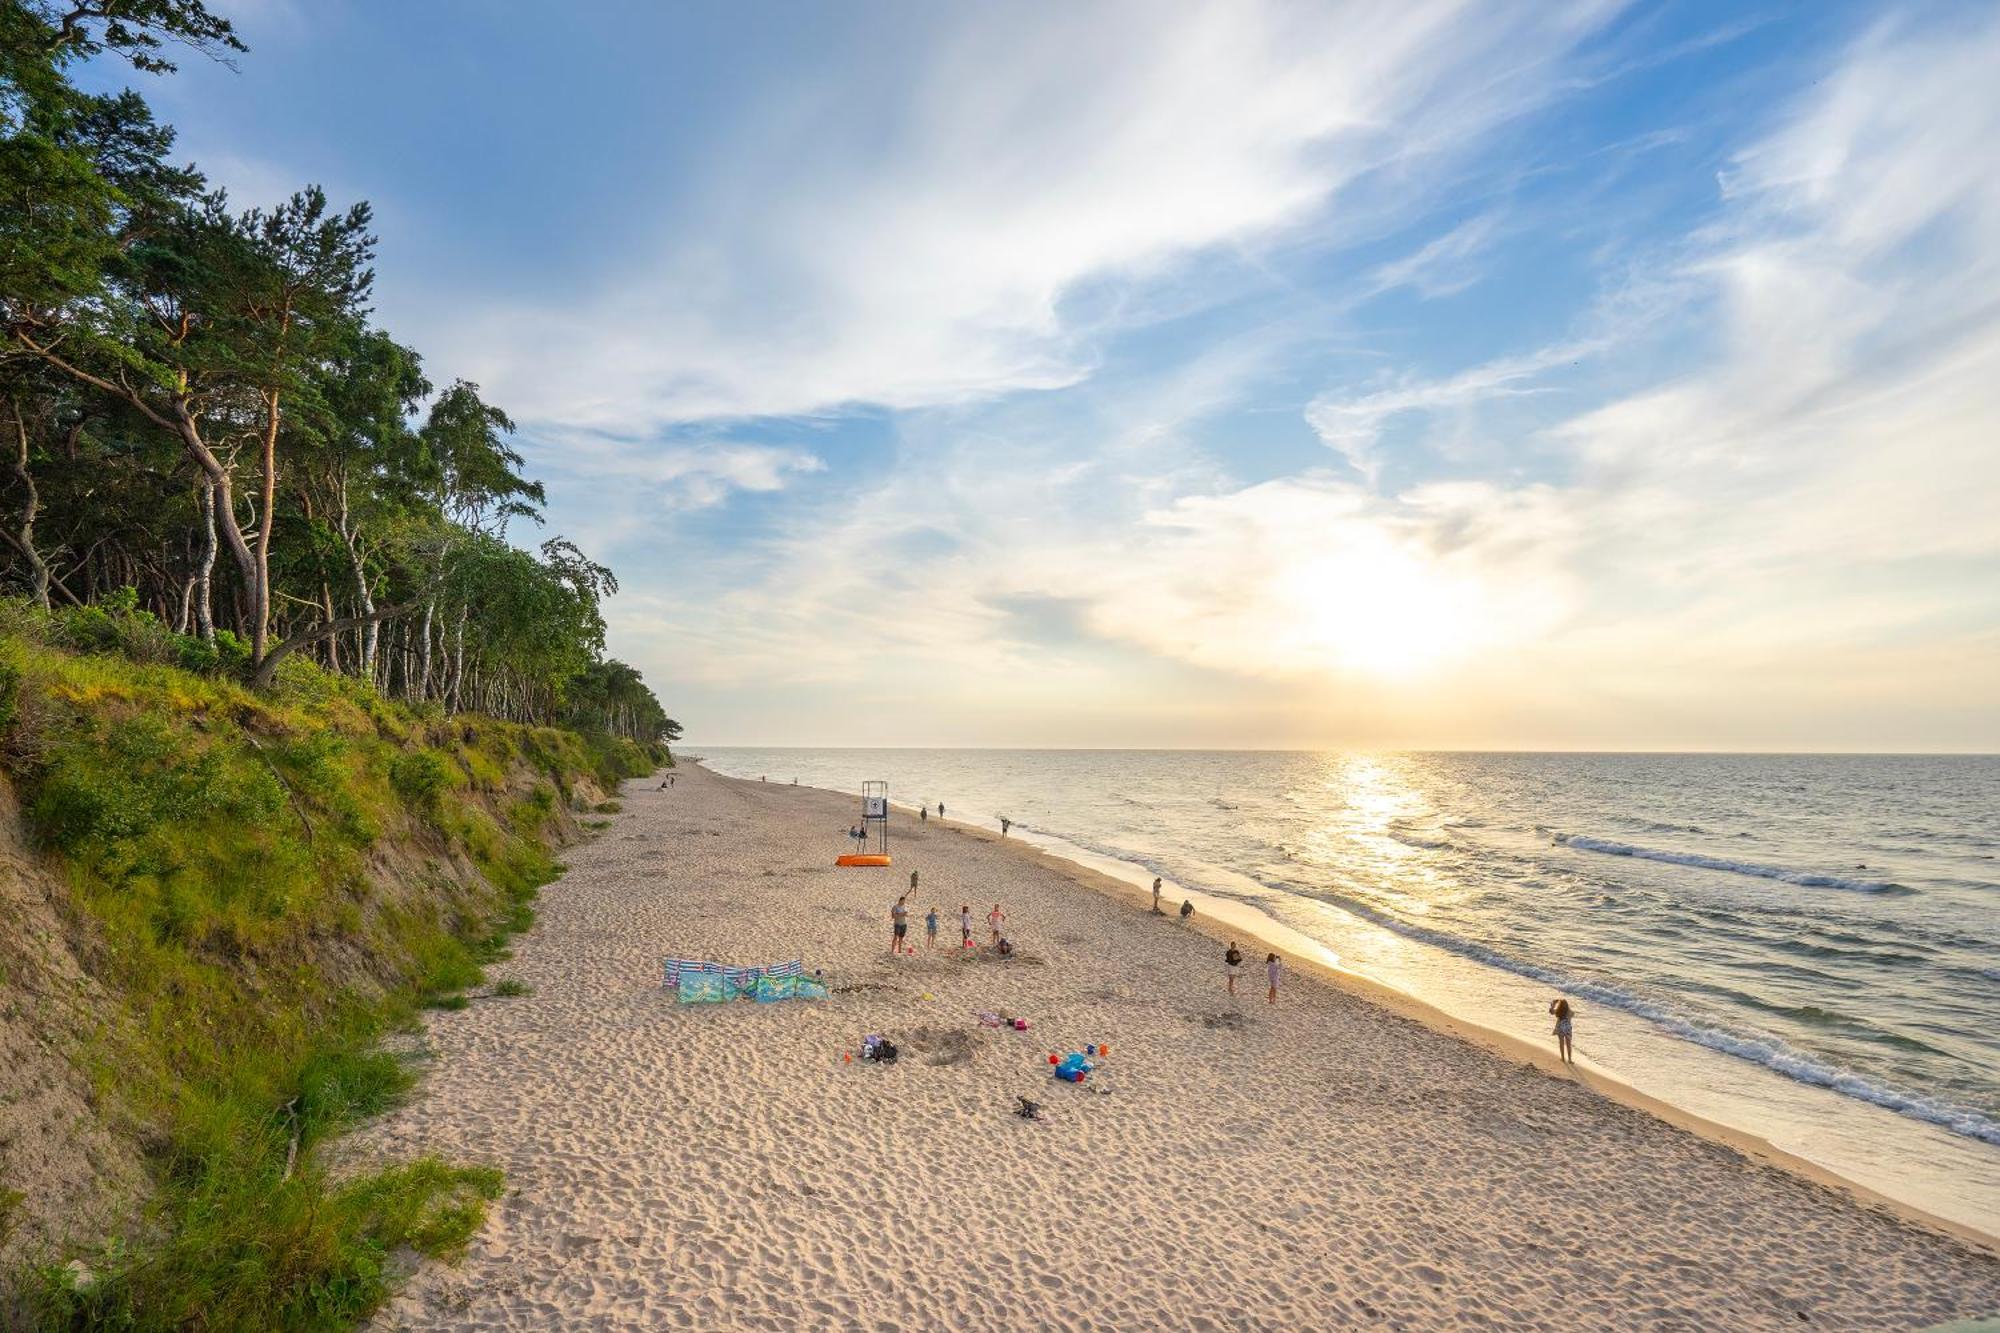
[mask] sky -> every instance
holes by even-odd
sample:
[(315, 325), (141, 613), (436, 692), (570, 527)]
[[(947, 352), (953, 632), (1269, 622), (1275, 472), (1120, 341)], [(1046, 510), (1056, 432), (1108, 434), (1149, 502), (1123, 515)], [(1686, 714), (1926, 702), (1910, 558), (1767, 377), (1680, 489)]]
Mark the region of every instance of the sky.
[(639, 667), (696, 744), (2000, 751), (2000, 21), (1993, 5), (1489, 3), (696, 4), (219, 0), (252, 49), (231, 68), (190, 57), (171, 80), (132, 74), (196, 161), (246, 208), (315, 182), (378, 213), (377, 320), (423, 353), (432, 380), (472, 379), (520, 422), (518, 443), (551, 495), (546, 523), (616, 569), (609, 647)]

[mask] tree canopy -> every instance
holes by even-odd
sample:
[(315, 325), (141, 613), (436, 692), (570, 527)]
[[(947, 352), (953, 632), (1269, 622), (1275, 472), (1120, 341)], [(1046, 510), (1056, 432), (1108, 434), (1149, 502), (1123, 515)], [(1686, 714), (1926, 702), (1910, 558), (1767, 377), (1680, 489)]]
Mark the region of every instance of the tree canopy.
[(526, 475), (509, 416), (463, 379), (436, 391), (417, 353), (371, 322), (376, 238), (368, 203), (335, 204), (315, 185), (260, 207), (239, 208), (191, 165), (173, 161), (174, 136), (137, 93), (88, 94), (70, 78), (77, 62), (109, 53), (146, 72), (169, 73), (182, 50), (225, 61), (246, 50), (229, 23), (197, 0), (0, 0), (0, 423), (8, 480), (0, 510), (0, 582), (58, 614), (89, 607), (147, 619), (185, 642), (185, 656), (268, 685), (284, 662), (302, 654), (401, 697), (530, 721), (570, 721), (650, 742), (679, 734), (635, 668), (606, 658), (602, 601), (617, 589), (614, 576), (561, 536), (530, 550), (514, 544), (522, 526), (541, 523), (544, 488)]

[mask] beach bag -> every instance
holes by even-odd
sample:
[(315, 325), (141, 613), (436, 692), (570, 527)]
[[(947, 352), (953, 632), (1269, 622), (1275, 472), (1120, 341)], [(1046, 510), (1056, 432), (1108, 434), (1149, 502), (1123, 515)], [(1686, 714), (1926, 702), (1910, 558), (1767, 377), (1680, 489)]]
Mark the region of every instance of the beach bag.
[(877, 1042), (873, 1049), (872, 1059), (884, 1063), (894, 1063), (898, 1058), (898, 1049), (894, 1044), (885, 1039)]

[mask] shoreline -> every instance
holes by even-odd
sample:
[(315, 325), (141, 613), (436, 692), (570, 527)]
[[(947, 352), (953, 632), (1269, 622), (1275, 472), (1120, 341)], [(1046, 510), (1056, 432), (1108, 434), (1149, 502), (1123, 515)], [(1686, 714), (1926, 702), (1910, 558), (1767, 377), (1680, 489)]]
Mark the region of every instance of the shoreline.
[[(1427, 1001), (1364, 974), (1306, 955), (1277, 937), (1279, 932), (1296, 933), (1246, 906), (1232, 926), (1284, 957), (1288, 973), (1297, 968), (1316, 980), (1508, 1061), (1529, 1065), (1552, 1077), (1566, 1078), (1619, 1105), (1647, 1114), (1663, 1123), (1852, 1197), (1857, 1203), (1891, 1213), (1902, 1221), (1934, 1231), (2000, 1258), (2000, 1232), (1989, 1232), (1933, 1213), (1870, 1188), (1820, 1164), (1780, 1148), (1755, 1133), (1731, 1127), (1644, 1092), (1584, 1062), (1568, 1066), (1543, 1046), (1450, 1014)], [(1020, 839), (1002, 836), (976, 825), (949, 819), (940, 821), (953, 832), (976, 837), (1040, 861), (1090, 891), (1123, 900), (1129, 898), (1139, 911), (1150, 911), (1150, 891)], [(1219, 914), (1198, 909), (1189, 927), (1221, 943), (1225, 936), (1214, 927)], [(1265, 932), (1252, 918), (1261, 918), (1277, 930)], [(1223, 901), (1188, 890), (1198, 900)]]
[[(1189, 927), (1220, 943), (1228, 939), (1218, 922), (1280, 954), (1289, 973), (1298, 970), (1327, 985), (1509, 1062), (1529, 1065), (1550, 1076), (1570, 1079), (1609, 1101), (1647, 1115), (1670, 1126), (1848, 1196), (1861, 1205), (1884, 1210), (1904, 1222), (1945, 1235), (1989, 1255), (2000, 1258), (2000, 1234), (1930, 1212), (1919, 1205), (1884, 1194), (1819, 1163), (1782, 1149), (1757, 1133), (1730, 1126), (1643, 1091), (1583, 1060), (1566, 1067), (1553, 1051), (1509, 1033), (1452, 1015), (1433, 1003), (1340, 964), (1331, 949), (1246, 904), (1179, 886), (1175, 890), (1198, 903)], [(966, 820), (935, 816), (935, 823), (953, 833), (976, 838), (1033, 860), (1074, 881), (1080, 888), (1123, 902), (1150, 916), (1150, 892), (1146, 885), (1112, 875), (1020, 837), (1010, 837)], [(854, 794), (808, 784), (785, 783), (789, 787), (852, 800)], [(699, 755), (682, 759), (731, 783), (756, 781), (713, 772)], [(891, 809), (915, 819), (916, 807), (892, 801)]]
[[(387, 1164), (426, 1154), (503, 1170), (507, 1189), (457, 1265), (425, 1262), (370, 1326), (379, 1330), (553, 1327), (987, 1329), (1434, 1327), (1907, 1329), (2000, 1312), (2000, 1261), (1988, 1250), (1661, 1120), (1421, 1019), (1385, 992), (1297, 963), (1269, 1009), (1257, 969), (1228, 996), (1211, 919), (1194, 930), (1146, 914), (1143, 890), (957, 820), (931, 827), (893, 811), (892, 869), (835, 869), (854, 798), (834, 791), (731, 779), (694, 765), (669, 790), (631, 781), (609, 826), (565, 854), (567, 867), (477, 1004), (426, 1013), (417, 1093), (343, 1142), (343, 1162)], [(824, 980), (826, 999), (687, 1004), (660, 985), (663, 956), (755, 965), (798, 960)], [(923, 939), (922, 914), (1000, 900), (1015, 955)], [(888, 906), (918, 870), (915, 947), (891, 951)], [(1056, 1081), (1045, 1056), (1108, 1044), (1084, 1087)], [(896, 1064), (869, 1064), (855, 1050), (873, 1032), (903, 1048)], [(1027, 1032), (982, 1021), (987, 1013), (1025, 1016)], [(1041, 1104), (1035, 1122), (1013, 1114), (1021, 1097)]]

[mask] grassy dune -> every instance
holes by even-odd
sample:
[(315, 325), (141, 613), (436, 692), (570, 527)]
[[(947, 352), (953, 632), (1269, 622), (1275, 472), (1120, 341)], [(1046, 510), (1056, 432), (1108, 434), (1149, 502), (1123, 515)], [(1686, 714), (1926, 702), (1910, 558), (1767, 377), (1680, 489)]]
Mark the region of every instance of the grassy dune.
[[(377, 1043), (427, 1004), (456, 1003), (532, 918), (537, 888), (559, 873), (550, 853), (621, 778), (650, 772), (667, 756), (606, 737), (414, 710), (297, 661), (271, 695), (252, 694), (225, 677), (137, 659), (127, 642), (84, 653), (64, 644), (102, 641), (102, 630), (14, 609), (0, 625), (0, 764), (19, 809), (15, 849), (60, 923), (43, 938), (0, 939), (0, 988), (13, 1022), (56, 1028), (31, 1035), (66, 1066), (99, 1129), (137, 1154), (145, 1185), (109, 1205), (110, 1235), (67, 1235), (60, 1218), (32, 1216), (33, 1193), (13, 1179), (0, 1141), (0, 1247), (17, 1312), (46, 1327), (338, 1328), (348, 1326), (382, 1300), (396, 1249), (448, 1256), (465, 1242), (502, 1186), (497, 1171), (424, 1159), (361, 1178), (330, 1175), (320, 1150), (342, 1127), (391, 1105), (414, 1075)], [(65, 1026), (25, 997), (48, 993), (63, 952), (92, 987), (90, 1011)]]

